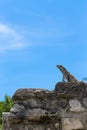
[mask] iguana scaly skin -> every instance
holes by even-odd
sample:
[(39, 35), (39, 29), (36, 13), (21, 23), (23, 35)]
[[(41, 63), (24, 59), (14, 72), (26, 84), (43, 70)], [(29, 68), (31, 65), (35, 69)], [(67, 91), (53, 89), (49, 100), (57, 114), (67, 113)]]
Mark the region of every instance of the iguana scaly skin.
[(64, 81), (71, 82), (78, 82), (78, 81), (73, 75), (68, 72), (66, 68), (61, 65), (57, 65), (57, 68), (61, 71), (63, 75), (63, 79), (62, 82), (66, 82)]

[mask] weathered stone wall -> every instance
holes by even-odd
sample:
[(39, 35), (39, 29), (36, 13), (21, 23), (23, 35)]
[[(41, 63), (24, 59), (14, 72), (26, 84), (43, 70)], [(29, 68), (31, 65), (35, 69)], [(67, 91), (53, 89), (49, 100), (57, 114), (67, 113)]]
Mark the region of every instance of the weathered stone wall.
[(82, 82), (78, 83), (63, 83), (59, 82), (61, 83), (57, 83), (55, 87), (55, 90), (51, 91), (40, 89), (21, 89), (17, 90), (13, 96), (14, 104), (10, 111), (11, 112), (3, 113), (3, 130), (87, 130), (87, 84)]

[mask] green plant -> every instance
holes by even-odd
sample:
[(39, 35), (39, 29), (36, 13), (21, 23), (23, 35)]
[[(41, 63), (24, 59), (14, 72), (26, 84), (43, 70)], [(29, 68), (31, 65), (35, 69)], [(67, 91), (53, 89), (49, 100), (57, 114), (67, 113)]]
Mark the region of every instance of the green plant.
[(2, 130), (2, 125), (0, 123), (0, 130)]
[(0, 104), (0, 130), (1, 130), (2, 118), (2, 112), (9, 112), (10, 109), (13, 105), (13, 101), (11, 97), (7, 95), (5, 95), (5, 97), (4, 101), (1, 101)]

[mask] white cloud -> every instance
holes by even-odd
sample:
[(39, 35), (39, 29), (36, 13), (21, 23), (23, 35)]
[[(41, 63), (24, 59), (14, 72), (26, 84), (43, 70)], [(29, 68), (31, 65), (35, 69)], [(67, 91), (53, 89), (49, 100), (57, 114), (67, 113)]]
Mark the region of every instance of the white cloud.
[(24, 36), (18, 32), (13, 28), (5, 24), (1, 23), (0, 24), (0, 51), (2, 51), (11, 50), (24, 48), (26, 45), (26, 43), (24, 43)]

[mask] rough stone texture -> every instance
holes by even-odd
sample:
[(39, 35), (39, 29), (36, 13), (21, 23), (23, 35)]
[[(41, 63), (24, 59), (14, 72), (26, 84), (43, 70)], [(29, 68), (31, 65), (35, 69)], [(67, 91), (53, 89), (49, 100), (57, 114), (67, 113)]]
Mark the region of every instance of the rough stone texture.
[(79, 119), (71, 118), (72, 119), (68, 118), (66, 118), (61, 122), (63, 123), (62, 126), (62, 130), (84, 130), (84, 127), (82, 123)]
[(83, 107), (82, 107), (81, 103), (79, 103), (81, 102), (76, 99), (71, 99), (73, 100), (69, 100), (70, 111), (75, 112), (81, 112), (87, 110)]
[(11, 112), (3, 113), (3, 130), (87, 130), (87, 84), (83, 82), (71, 83), (64, 83), (60, 82), (58, 83), (57, 83), (54, 90), (52, 91), (45, 90), (41, 89), (31, 89), (33, 88), (25, 89), (18, 89), (13, 96), (14, 104), (10, 111)]

